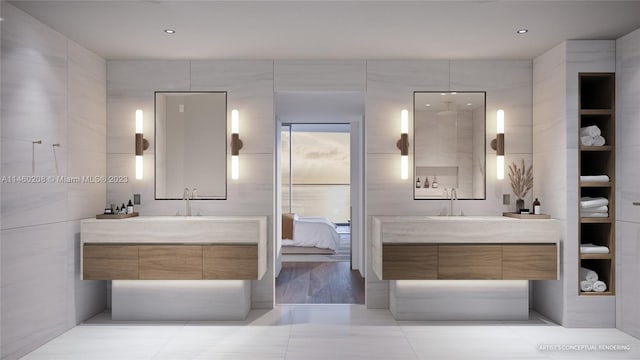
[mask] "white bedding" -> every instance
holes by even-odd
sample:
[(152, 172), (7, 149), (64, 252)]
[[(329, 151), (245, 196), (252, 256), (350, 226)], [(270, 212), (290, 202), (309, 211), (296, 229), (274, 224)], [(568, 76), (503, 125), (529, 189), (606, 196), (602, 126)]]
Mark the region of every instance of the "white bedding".
[(308, 217), (296, 216), (294, 220), (293, 240), (289, 239), (282, 239), (282, 246), (296, 246), (313, 247), (336, 250), (338, 249), (340, 238), (335, 228), (335, 225), (327, 219), (322, 217)]

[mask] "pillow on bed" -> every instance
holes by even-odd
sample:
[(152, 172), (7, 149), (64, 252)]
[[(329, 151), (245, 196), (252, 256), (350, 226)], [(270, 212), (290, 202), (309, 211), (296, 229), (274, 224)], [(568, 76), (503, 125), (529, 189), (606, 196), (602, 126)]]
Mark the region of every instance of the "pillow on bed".
[(296, 215), (292, 213), (283, 213), (282, 216), (282, 239), (288, 239), (293, 240), (294, 219)]

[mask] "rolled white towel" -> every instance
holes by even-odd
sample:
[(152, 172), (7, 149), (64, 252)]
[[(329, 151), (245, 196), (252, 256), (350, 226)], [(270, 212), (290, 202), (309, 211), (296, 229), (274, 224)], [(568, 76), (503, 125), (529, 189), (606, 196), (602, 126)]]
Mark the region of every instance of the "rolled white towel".
[(581, 136), (581, 144), (584, 146), (593, 146), (594, 144), (595, 137), (593, 137), (588, 135), (586, 136)]
[(581, 282), (580, 280), (580, 287), (581, 291), (585, 292), (589, 292), (593, 291), (593, 286), (594, 282), (586, 280), (582, 280)]
[(589, 182), (609, 182), (610, 178), (606, 175), (582, 175), (584, 176), (580, 176), (580, 181)]
[(585, 280), (593, 282), (598, 281), (598, 275), (595, 271), (582, 267), (580, 269), (580, 278), (581, 280)]
[(598, 126), (594, 125), (590, 125), (592, 126), (582, 127), (580, 131), (581, 136), (589, 136), (593, 137), (600, 136), (601, 132)]
[(583, 213), (594, 213), (598, 212), (603, 213), (607, 213), (608, 211), (608, 206), (606, 205), (602, 205), (604, 206), (601, 206), (593, 208), (582, 208), (581, 211)]
[(609, 202), (607, 198), (601, 197), (596, 198), (588, 197), (582, 197), (581, 200), (581, 208), (585, 209), (586, 208), (593, 208), (602, 206), (609, 205)]
[(593, 284), (593, 291), (596, 292), (603, 292), (607, 290), (607, 284), (602, 281), (595, 281)]
[(585, 254), (609, 254), (609, 248), (605, 246), (596, 245), (591, 243), (580, 244), (580, 253)]
[(601, 146), (605, 145), (606, 140), (605, 139), (605, 138), (601, 136), (597, 136), (593, 138), (593, 146)]
[(586, 218), (609, 218), (608, 213), (598, 212), (583, 212), (582, 214), (581, 212), (581, 217)]

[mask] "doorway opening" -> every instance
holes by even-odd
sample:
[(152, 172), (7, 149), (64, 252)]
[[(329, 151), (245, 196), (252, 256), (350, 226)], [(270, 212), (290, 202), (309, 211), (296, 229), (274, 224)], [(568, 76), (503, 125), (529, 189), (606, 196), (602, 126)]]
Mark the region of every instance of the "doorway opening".
[(282, 121), (282, 114), (287, 112), (280, 111), (276, 100), (276, 112), (278, 120), (278, 163), (276, 175), (279, 191), (277, 211), (280, 222), (277, 243), (275, 294), (276, 304), (365, 304), (365, 283), (361, 271), (360, 218), (361, 167), (359, 131), (362, 122), (298, 122)]

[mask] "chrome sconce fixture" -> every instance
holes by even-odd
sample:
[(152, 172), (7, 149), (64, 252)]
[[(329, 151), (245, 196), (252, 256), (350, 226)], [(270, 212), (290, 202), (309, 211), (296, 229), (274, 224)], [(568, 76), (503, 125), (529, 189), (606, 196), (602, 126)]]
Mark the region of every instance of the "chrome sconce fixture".
[(148, 140), (144, 139), (143, 134), (143, 111), (139, 109), (135, 112), (135, 173), (135, 178), (139, 180), (143, 179), (143, 152), (149, 148), (149, 144)]
[(491, 141), (491, 148), (496, 151), (497, 158), (496, 171), (496, 177), (499, 181), (504, 179), (504, 153), (505, 141), (504, 134), (505, 130), (504, 123), (504, 110), (500, 109), (497, 112), (497, 125), (496, 138)]
[(408, 110), (404, 109), (401, 112), (401, 122), (400, 126), (401, 130), (401, 138), (397, 141), (396, 146), (400, 150), (401, 154), (401, 172), (400, 170), (401, 179), (404, 180), (408, 179), (408, 174), (409, 170), (408, 165), (408, 151), (409, 147), (408, 132)]
[(231, 176), (233, 180), (239, 179), (239, 150), (243, 148), (243, 143), (239, 136), (239, 112), (237, 109), (233, 109), (231, 114), (232, 118), (231, 127), (232, 131), (231, 146), (231, 156), (232, 163)]

